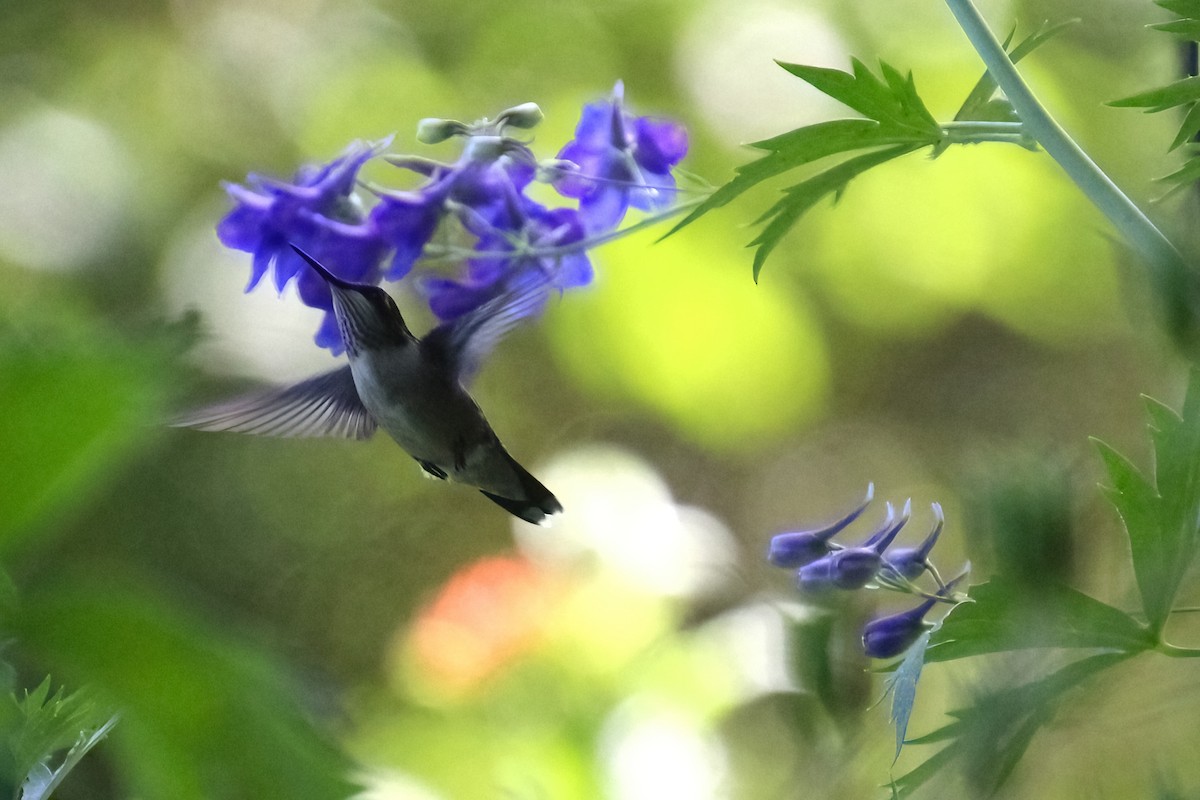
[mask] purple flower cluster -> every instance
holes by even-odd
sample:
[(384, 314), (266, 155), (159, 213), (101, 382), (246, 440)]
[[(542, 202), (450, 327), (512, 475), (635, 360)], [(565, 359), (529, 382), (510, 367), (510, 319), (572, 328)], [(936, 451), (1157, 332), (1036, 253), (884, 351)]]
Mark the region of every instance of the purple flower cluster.
[[(840, 590), (852, 591), (872, 585), (918, 595), (925, 600), (910, 611), (877, 618), (867, 624), (862, 637), (864, 652), (868, 657), (882, 659), (897, 656), (909, 648), (929, 626), (924, 618), (937, 602), (955, 603), (961, 599), (952, 593), (958, 579), (945, 584), (929, 557), (941, 534), (944, 518), (940, 504), (934, 503), (931, 507), (937, 522), (919, 546), (888, 549), (911, 518), (911, 501), (907, 502), (898, 518), (892, 503), (887, 503), (885, 519), (872, 534), (859, 544), (845, 545), (833, 541), (834, 537), (861, 516), (873, 498), (873, 483), (858, 507), (834, 522), (820, 528), (778, 534), (770, 540), (767, 559), (773, 565), (795, 571), (797, 585), (803, 593), (820, 594)], [(928, 573), (936, 587), (931, 591), (922, 590), (915, 582)]]
[[(634, 116), (624, 106), (622, 84), (618, 82), (610, 99), (585, 106), (573, 140), (561, 148), (557, 158), (540, 164), (526, 143), (509, 135), (509, 129), (530, 129), (542, 119), (535, 104), (522, 104), (472, 124), (435, 118), (421, 121), (417, 139), (428, 144), (458, 136), (466, 143), (453, 164), (411, 156), (383, 155), (388, 162), (422, 177), (420, 186), (404, 192), (371, 187), (376, 203), (367, 211), (359, 191), (358, 171), (390, 146), (390, 139), (375, 143), (356, 142), (330, 163), (301, 169), (289, 183), (251, 175), (245, 185), (224, 185), (235, 206), (216, 227), (223, 245), (253, 254), (249, 292), (270, 272), (279, 292), (294, 280), (303, 303), (326, 312), (315, 341), (337, 354), (343, 350), (327, 286), (290, 248), (297, 245), (345, 280), (368, 285), (403, 278), (434, 249), (430, 242), (450, 224), (459, 230), (442, 238), (467, 242), (458, 250), (463, 267), (459, 276), (423, 275), (419, 283), (435, 316), (450, 321), (487, 302), (524, 275), (536, 271), (550, 291), (588, 285), (593, 275), (587, 252), (593, 237), (610, 233), (620, 225), (630, 207), (653, 212), (671, 205), (676, 191), (672, 170), (688, 150), (685, 128), (668, 120)], [(525, 190), (536, 181), (548, 182), (564, 197), (576, 201), (573, 207), (549, 207), (530, 199)]]

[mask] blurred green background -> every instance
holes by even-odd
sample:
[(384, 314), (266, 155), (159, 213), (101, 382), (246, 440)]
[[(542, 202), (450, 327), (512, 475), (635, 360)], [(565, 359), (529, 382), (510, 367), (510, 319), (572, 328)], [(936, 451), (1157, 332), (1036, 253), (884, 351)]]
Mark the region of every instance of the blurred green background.
[[(347, 779), (376, 800), (456, 798), (862, 798), (884, 792), (893, 736), (856, 638), (876, 599), (867, 592), (821, 609), (799, 605), (788, 578), (761, 558), (770, 535), (837, 516), (874, 480), (879, 498), (913, 497), (921, 536), (939, 500), (949, 520), (937, 557), (945, 572), (970, 558), (979, 579), (1000, 568), (1062, 577), (1118, 606), (1133, 607), (1132, 583), (1117, 520), (1094, 489), (1100, 473), (1088, 434), (1144, 457), (1139, 392), (1178, 404), (1185, 363), (1158, 331), (1141, 275), (1102, 220), (1045, 156), (997, 144), (886, 164), (803, 221), (754, 284), (746, 242), (771, 193), (755, 193), (657, 245), (652, 231), (595, 251), (597, 280), (506, 341), (483, 374), (475, 394), (512, 452), (557, 493), (569, 511), (550, 531), (514, 523), (471, 490), (427, 481), (392, 442), (262, 440), (164, 428), (170, 413), (259, 384), (297, 379), (332, 363), (310, 340), (319, 314), (265, 287), (243, 296), (249, 256), (222, 250), (212, 229), (229, 205), (219, 184), (334, 157), (349, 140), (399, 133), (393, 151), (425, 153), (412, 137), (420, 117), (478, 118), (532, 100), (547, 114), (532, 147), (548, 158), (570, 137), (580, 107), (623, 79), (631, 108), (684, 121), (692, 136), (687, 168), (717, 185), (749, 157), (740, 144), (847, 113), (775, 67), (771, 59), (845, 68), (851, 54), (908, 68), (935, 116), (949, 119), (982, 70), (942, 3), (739, 0), (408, 2), (401, 0), (6, 0), (0, 22), (0, 544), (19, 599), (2, 603), (17, 691), (42, 680), (98, 687), (126, 710), (120, 726), (62, 786), (62, 798), (291, 798), (348, 796)], [(1179, 121), (1100, 105), (1177, 76), (1180, 56), (1170, 38), (1144, 29), (1161, 12), (1134, 0), (982, 3), (995, 30), (1079, 16), (1083, 20), (1021, 65), (1041, 99), (1117, 182), (1145, 206), (1175, 161), (1165, 151)], [(1186, 744), (1199, 732), (1194, 675), (1183, 666), (1130, 664), (1040, 736), (1004, 796), (1142, 798), (1156, 787), (1200, 787), (1200, 769)], [(910, 731), (929, 731), (953, 703), (1035, 668), (1026, 658), (928, 669)], [(1187, 196), (1153, 209), (1167, 230), (1186, 230), (1197, 209)], [(419, 330), (428, 323), (408, 285), (391, 286)], [(373, 163), (367, 178), (401, 186), (401, 172)], [(912, 747), (898, 771), (930, 755)]]

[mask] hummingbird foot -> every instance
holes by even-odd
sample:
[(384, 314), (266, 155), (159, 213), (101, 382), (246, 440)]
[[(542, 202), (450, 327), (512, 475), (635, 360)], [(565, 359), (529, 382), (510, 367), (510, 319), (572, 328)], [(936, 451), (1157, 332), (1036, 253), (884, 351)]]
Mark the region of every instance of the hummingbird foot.
[(448, 473), (444, 470), (432, 462), (416, 459), (417, 462), (421, 469), (422, 476), (428, 479), (440, 480), (445, 481), (448, 477)]

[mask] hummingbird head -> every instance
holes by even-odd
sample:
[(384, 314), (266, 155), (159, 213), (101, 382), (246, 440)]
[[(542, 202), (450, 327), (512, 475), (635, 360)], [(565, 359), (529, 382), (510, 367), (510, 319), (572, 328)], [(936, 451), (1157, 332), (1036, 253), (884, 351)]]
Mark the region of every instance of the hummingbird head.
[(291, 246), (328, 284), (332, 294), (334, 310), (348, 355), (354, 357), (364, 350), (408, 343), (414, 339), (394, 301), (389, 294), (380, 287), (346, 281), (333, 274), (305, 251), (293, 244)]

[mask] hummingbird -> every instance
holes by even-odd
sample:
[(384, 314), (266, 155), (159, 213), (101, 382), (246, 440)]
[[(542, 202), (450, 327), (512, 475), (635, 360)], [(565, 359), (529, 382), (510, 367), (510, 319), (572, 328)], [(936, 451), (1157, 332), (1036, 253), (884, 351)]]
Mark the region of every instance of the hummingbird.
[(322, 277), (331, 290), (334, 310), (349, 364), (288, 387), (273, 389), (220, 403), (174, 420), (172, 426), (286, 437), (336, 437), (366, 440), (381, 426), (418, 464), (429, 477), (470, 485), (514, 516), (539, 525), (563, 510), (555, 496), (508, 453), (466, 387), (493, 346), (523, 318), (539, 310), (546, 298), (547, 278), (533, 270), (514, 278), (499, 295), (462, 316), (434, 328), (419, 339), (411, 333), (391, 296), (379, 286), (352, 283), (339, 278), (294, 244), (292, 248)]

